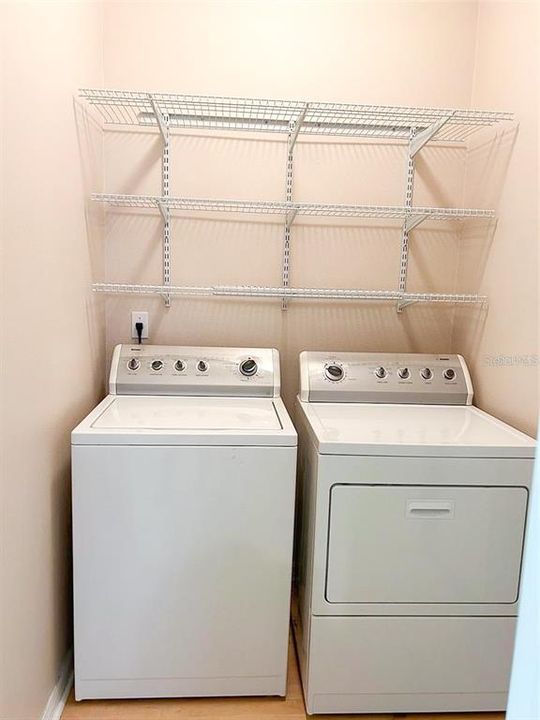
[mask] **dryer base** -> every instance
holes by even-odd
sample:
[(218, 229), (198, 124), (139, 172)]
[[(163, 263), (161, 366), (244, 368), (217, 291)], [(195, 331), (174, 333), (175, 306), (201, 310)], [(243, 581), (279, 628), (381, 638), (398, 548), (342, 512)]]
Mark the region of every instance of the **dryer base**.
[(307, 636), (303, 636), (301, 623), (296, 617), (294, 625), (307, 713), (392, 713), (500, 711), (506, 707), (515, 629), (515, 617), (311, 617)]

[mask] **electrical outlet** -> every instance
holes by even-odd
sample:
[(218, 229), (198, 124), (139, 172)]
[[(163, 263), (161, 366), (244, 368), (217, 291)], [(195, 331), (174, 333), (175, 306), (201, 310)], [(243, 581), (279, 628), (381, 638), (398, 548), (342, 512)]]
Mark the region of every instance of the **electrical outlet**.
[(136, 328), (136, 323), (141, 322), (143, 323), (142, 339), (147, 339), (149, 336), (149, 327), (148, 312), (144, 311), (131, 311), (131, 337), (134, 339), (138, 339), (138, 334)]

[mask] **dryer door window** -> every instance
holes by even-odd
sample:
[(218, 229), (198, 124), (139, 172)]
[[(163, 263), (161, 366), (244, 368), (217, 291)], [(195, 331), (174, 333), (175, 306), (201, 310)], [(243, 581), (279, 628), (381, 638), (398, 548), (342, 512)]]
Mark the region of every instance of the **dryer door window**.
[(524, 487), (477, 487), (334, 485), (331, 490), (326, 583), (326, 600), (330, 603), (513, 603), (517, 601), (528, 492)]

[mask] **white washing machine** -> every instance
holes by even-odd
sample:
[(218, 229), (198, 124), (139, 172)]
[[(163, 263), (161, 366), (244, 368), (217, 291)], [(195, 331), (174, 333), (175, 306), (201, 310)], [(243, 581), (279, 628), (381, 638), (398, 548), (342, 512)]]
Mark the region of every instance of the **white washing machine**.
[(76, 699), (186, 696), (285, 695), (291, 577), (297, 435), (281, 399), (278, 351), (268, 349), (236, 349), (122, 345), (114, 349), (109, 394), (72, 433), (73, 486), (75, 689)]
[(518, 600), (523, 543), (535, 441), (471, 405), (473, 392), (465, 361), (459, 356), (302, 352), (301, 357), (301, 392), (297, 405), (299, 441), (299, 491), (300, 503), (297, 566), (298, 583), (294, 627), (308, 713), (375, 713), (448, 712), (503, 710), (506, 705)]

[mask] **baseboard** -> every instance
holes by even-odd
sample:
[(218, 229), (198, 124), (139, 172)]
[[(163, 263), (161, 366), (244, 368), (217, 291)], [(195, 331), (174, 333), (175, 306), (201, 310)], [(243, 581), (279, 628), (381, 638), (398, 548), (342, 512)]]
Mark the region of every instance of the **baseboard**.
[(73, 682), (73, 651), (70, 649), (66, 654), (61, 666), (57, 681), (51, 692), (46, 706), (41, 718), (41, 720), (60, 720), (62, 713), (67, 701)]

